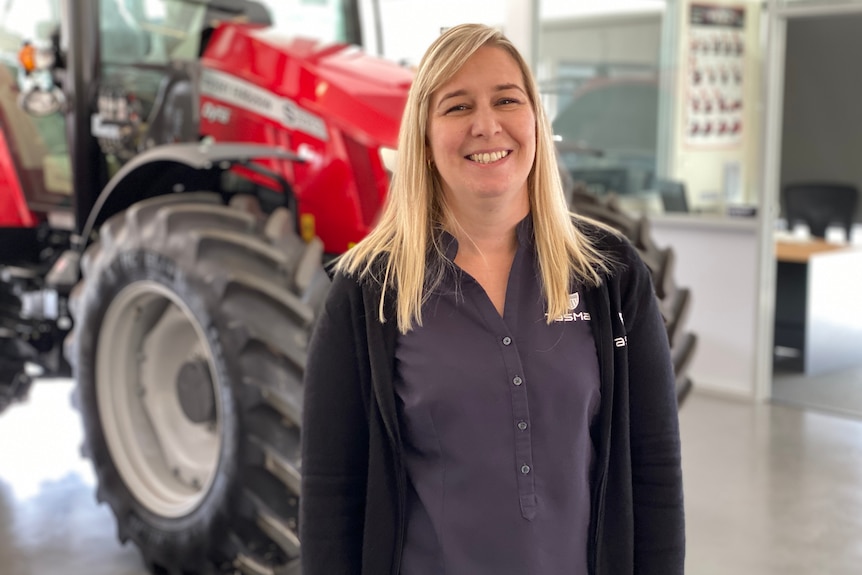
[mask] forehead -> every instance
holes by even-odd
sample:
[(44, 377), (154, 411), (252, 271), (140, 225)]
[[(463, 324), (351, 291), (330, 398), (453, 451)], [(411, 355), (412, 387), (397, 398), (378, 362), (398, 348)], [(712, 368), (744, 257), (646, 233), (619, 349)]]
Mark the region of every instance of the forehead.
[(467, 90), (502, 84), (514, 84), (525, 90), (523, 74), (517, 62), (509, 52), (503, 48), (495, 46), (483, 46), (473, 53), (456, 72), (433, 93), (432, 100), (436, 100), (444, 94), (456, 90)]

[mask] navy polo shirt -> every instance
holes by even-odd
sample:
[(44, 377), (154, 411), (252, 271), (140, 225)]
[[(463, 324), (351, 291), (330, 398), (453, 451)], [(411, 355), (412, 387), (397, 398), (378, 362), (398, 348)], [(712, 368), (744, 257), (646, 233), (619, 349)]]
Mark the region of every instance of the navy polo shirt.
[[(504, 313), (501, 318), (481, 285), (455, 265), (448, 266), (444, 281), (423, 306), (423, 325), (399, 337), (396, 349), (396, 388), (409, 482), (406, 531), (400, 574), (406, 575), (587, 575), (592, 469), (596, 450), (590, 433), (600, 404), (600, 377), (596, 350), (582, 289), (571, 290), (569, 312), (548, 325), (529, 215), (516, 228), (519, 242), (508, 281)], [(448, 260), (454, 261), (458, 242), (446, 234)]]

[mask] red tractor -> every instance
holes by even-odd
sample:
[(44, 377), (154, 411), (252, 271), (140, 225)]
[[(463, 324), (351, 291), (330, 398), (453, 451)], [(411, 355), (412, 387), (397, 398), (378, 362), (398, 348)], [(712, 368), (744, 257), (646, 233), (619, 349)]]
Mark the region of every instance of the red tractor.
[[(85, 452), (92, 460), (98, 477), (98, 497), (115, 512), (120, 540), (134, 542), (156, 573), (299, 573), (297, 533), (301, 383), (309, 332), (328, 283), (321, 260), (347, 249), (369, 232), (389, 186), (385, 158), (393, 151), (412, 72), (360, 52), (356, 36), (328, 44), (278, 34), (267, 6), (244, 0), (73, 0), (46, 3), (54, 11), (34, 9), (31, 0), (6, 2), (0, 25), (0, 269), (0, 406), (22, 396), (38, 368), (44, 375), (73, 374), (85, 431)], [(344, 30), (357, 29), (357, 3), (331, 3)], [(36, 49), (37, 69), (24, 70), (19, 52), (25, 44)]]

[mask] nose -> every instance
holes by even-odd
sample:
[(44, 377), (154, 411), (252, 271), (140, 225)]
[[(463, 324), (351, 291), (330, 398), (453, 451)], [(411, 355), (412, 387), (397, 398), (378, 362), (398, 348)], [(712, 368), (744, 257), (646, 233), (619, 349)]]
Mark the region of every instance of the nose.
[(475, 137), (489, 137), (501, 131), (501, 126), (495, 109), (489, 105), (476, 106), (473, 116), (473, 120), (471, 128), (471, 134)]

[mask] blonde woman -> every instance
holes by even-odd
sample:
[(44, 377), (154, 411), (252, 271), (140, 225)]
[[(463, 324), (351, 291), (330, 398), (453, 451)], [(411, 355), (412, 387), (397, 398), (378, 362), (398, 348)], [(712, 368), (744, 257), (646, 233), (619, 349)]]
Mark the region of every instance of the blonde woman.
[(305, 383), (300, 534), (304, 575), (567, 575), (678, 574), (683, 572), (684, 526), (677, 409), (667, 338), (647, 271), (630, 244), (610, 231), (568, 212), (553, 150), (552, 135), (528, 67), (514, 46), (494, 28), (470, 24), (450, 28), (431, 45), (419, 65), (402, 120), (398, 161), (386, 207), (375, 230), (337, 262), (331, 291), (311, 344)]

